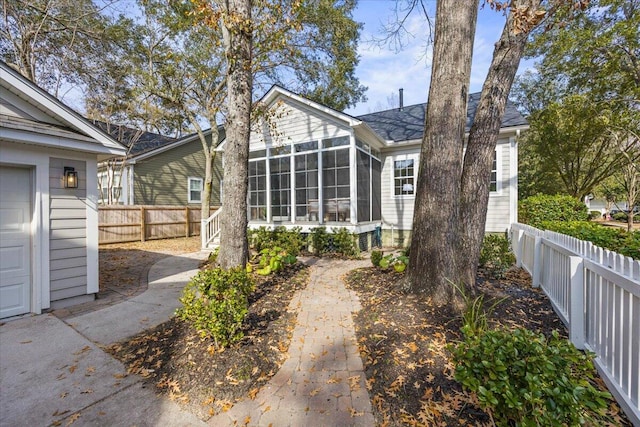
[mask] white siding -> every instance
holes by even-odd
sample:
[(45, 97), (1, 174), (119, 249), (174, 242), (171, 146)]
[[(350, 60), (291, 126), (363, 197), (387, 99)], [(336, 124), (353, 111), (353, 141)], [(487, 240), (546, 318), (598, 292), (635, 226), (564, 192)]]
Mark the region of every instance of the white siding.
[[(87, 294), (88, 283), (87, 278), (87, 219), (86, 162), (59, 158), (51, 158), (49, 166), (50, 212), (50, 282), (51, 302)], [(79, 176), (78, 189), (65, 189), (62, 182), (62, 178), (65, 166), (74, 167)]]
[(417, 179), (420, 145), (413, 148), (388, 152), (383, 155), (383, 161), (381, 179), (381, 191), (382, 217), (384, 228), (391, 228), (405, 230), (411, 230), (412, 226), (414, 210), (415, 196), (402, 196), (396, 197), (394, 194), (394, 160), (400, 160), (410, 158), (415, 160), (414, 165), (415, 175)]
[[(496, 148), (498, 165), (497, 178), (497, 192), (490, 192), (485, 229), (486, 232), (505, 232), (510, 226), (510, 180), (510, 160), (511, 156), (509, 155), (510, 145), (508, 138), (499, 140)], [(512, 202), (517, 204), (517, 199)]]
[(345, 135), (351, 135), (352, 131), (349, 125), (320, 111), (311, 109), (307, 106), (290, 99), (281, 98), (270, 106), (269, 112), (271, 117), (267, 120), (260, 120), (252, 128), (250, 143), (250, 149), (258, 149), (267, 146), (279, 146), (294, 143), (304, 142)]
[[(385, 229), (411, 230), (413, 220), (415, 197), (408, 196), (394, 197), (393, 180), (394, 159), (416, 158), (415, 168), (417, 176), (420, 147), (416, 146), (409, 149), (401, 149), (384, 152), (381, 190), (382, 204), (382, 216)], [(498, 191), (490, 193), (487, 216), (486, 227), (486, 232), (504, 232), (510, 225), (510, 211), (511, 203), (517, 203), (517, 200), (511, 200), (512, 196), (510, 174), (510, 139), (499, 139), (497, 147), (498, 170), (497, 175), (498, 182), (497, 186)]]

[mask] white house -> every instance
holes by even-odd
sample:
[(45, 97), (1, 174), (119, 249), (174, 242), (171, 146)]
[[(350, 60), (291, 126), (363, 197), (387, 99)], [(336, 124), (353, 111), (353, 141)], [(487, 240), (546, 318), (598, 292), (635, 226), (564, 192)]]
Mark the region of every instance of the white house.
[(0, 61), (0, 318), (29, 313), (39, 313), (45, 309), (56, 308), (93, 299), (98, 290), (98, 257), (97, 160), (126, 154), (124, 147), (69, 108)]
[[(267, 118), (255, 123), (251, 134), (249, 168), (249, 227), (270, 226), (301, 227), (303, 232), (317, 226), (345, 227), (363, 237), (363, 246), (377, 225), (382, 224), (384, 244), (407, 245), (411, 235), (420, 150), (424, 126), (426, 103), (354, 117), (311, 101), (275, 85), (261, 100), (268, 111)], [(529, 125), (512, 104), (508, 102), (496, 148), (486, 226), (486, 232), (503, 232), (517, 219), (517, 135)], [(479, 93), (469, 97), (467, 127), (469, 131), (479, 99)]]

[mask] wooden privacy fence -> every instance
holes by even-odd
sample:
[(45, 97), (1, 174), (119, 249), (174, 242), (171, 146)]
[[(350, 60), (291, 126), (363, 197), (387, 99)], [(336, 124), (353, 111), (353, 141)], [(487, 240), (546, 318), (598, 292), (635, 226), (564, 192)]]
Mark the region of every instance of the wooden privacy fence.
[[(116, 243), (168, 238), (196, 236), (200, 234), (201, 214), (201, 207), (175, 206), (99, 206), (99, 243)], [(218, 207), (211, 207), (212, 211)]]
[(586, 348), (596, 354), (594, 362), (612, 394), (635, 425), (640, 426), (640, 262), (581, 240), (547, 230), (543, 231), (527, 225), (513, 224), (511, 230), (512, 245), (518, 264), (531, 273), (533, 286), (541, 286), (556, 311), (568, 328), (571, 341), (579, 348)]

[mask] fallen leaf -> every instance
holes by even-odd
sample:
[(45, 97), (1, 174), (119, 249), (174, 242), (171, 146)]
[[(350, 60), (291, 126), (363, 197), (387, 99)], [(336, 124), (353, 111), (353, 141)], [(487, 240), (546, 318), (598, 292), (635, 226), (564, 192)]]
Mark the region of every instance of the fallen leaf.
[(69, 418), (66, 424), (67, 427), (74, 423), (80, 416), (80, 413), (76, 413), (69, 417)]
[(248, 394), (248, 395), (251, 400), (254, 400), (256, 396), (257, 395), (259, 390), (258, 388), (253, 388), (255, 389), (250, 390)]
[(91, 347), (87, 345), (88, 346), (83, 347), (82, 349), (78, 351), (73, 353), (75, 355), (79, 355), (91, 350)]

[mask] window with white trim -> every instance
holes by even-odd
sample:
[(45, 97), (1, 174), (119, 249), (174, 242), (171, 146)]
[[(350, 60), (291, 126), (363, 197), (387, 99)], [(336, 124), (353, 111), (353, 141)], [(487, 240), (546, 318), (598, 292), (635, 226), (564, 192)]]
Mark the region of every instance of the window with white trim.
[(394, 196), (413, 196), (415, 191), (415, 159), (409, 159), (394, 160)]
[(202, 178), (190, 177), (188, 179), (188, 203), (202, 203), (203, 180)]
[(497, 192), (498, 190), (498, 181), (497, 177), (498, 173), (497, 166), (497, 150), (495, 150), (494, 153), (492, 165), (490, 183), (490, 187), (489, 185), (490, 192)]

